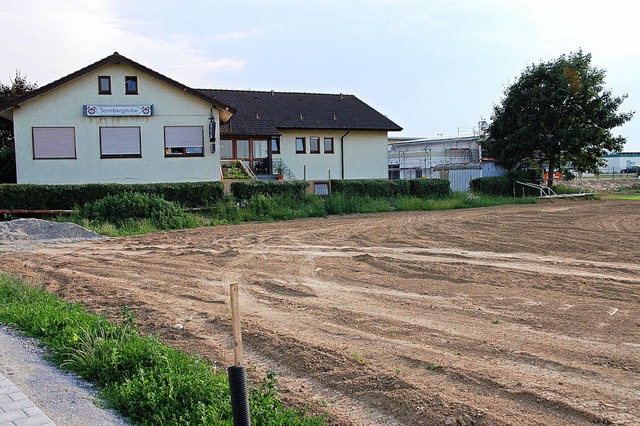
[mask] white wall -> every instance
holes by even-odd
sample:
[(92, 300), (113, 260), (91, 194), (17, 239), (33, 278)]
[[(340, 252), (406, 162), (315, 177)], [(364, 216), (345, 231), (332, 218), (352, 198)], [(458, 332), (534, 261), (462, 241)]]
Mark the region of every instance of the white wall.
[[(347, 131), (305, 130), (284, 130), (280, 139), (281, 149), (281, 155), (274, 154), (274, 165), (281, 157), (299, 180), (305, 178), (305, 165), (306, 167), (306, 180), (321, 180), (328, 179), (330, 170), (332, 180), (342, 178), (341, 145), (341, 139)], [(387, 166), (387, 147), (388, 137), (386, 131), (351, 131), (344, 138), (344, 179), (366, 179), (379, 178), (384, 179), (388, 177)], [(306, 137), (306, 154), (296, 154), (295, 141), (297, 137)], [(314, 154), (310, 153), (310, 137), (320, 137), (320, 154)], [(324, 153), (324, 137), (334, 137), (334, 154), (329, 154)]]
[(629, 162), (635, 163), (634, 165), (640, 165), (640, 153), (627, 153), (623, 155), (614, 155), (609, 157), (605, 156), (604, 158), (608, 164), (600, 169), (604, 171), (613, 172), (611, 171), (619, 172), (620, 170), (628, 168)]
[[(32, 100), (28, 101), (14, 110), (14, 123), (16, 142), (17, 183), (50, 184), (89, 183), (137, 183), (207, 181), (220, 179), (219, 153), (212, 154), (208, 138), (208, 126), (211, 105), (124, 64), (106, 66)], [(33, 160), (32, 127), (44, 127), (48, 126), (75, 127), (77, 159)], [(141, 126), (142, 158), (100, 159), (100, 126)], [(164, 126), (204, 126), (204, 157), (164, 157)], [(83, 108), (86, 104), (109, 105), (138, 105), (153, 104), (153, 117), (83, 117)], [(124, 80), (124, 76), (138, 76), (138, 95), (124, 95)], [(98, 95), (98, 76), (111, 76), (112, 95)], [(219, 120), (218, 111), (214, 108), (213, 112), (217, 124)], [(219, 144), (219, 133), (215, 137)]]

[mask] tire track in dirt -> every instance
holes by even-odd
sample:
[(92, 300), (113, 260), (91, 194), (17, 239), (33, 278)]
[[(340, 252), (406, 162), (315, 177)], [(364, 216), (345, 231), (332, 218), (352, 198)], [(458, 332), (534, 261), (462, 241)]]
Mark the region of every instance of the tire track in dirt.
[[(258, 378), (269, 367), (280, 373), (285, 400), (329, 414), (331, 424), (366, 425), (385, 424), (613, 424), (630, 425), (640, 423), (640, 279), (640, 253), (619, 241), (640, 238), (637, 202), (570, 202), (446, 212), (380, 214), (198, 229), (52, 247), (34, 247), (33, 252), (0, 252), (1, 270), (23, 275), (72, 300), (80, 301), (100, 312), (109, 306), (116, 317), (118, 305), (133, 306), (143, 329), (180, 348), (217, 360), (224, 365), (231, 360), (227, 299), (229, 282), (240, 282), (247, 359)], [(171, 328), (177, 321), (185, 326), (180, 332)]]

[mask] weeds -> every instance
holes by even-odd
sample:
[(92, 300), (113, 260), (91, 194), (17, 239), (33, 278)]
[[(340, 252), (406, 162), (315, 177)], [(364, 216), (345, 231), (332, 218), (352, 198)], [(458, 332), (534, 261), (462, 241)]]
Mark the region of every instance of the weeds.
[(615, 299), (620, 298), (620, 295), (616, 293), (608, 291), (606, 291), (606, 290), (602, 292), (602, 295), (607, 298), (610, 298)]
[(511, 204), (529, 204), (538, 202), (535, 198), (518, 198), (500, 197), (467, 193), (454, 193), (446, 197), (434, 198), (422, 198), (405, 196), (386, 198), (373, 198), (369, 196), (351, 196), (338, 193), (325, 198), (310, 194), (299, 197), (280, 195), (255, 195), (249, 199), (238, 202), (230, 196), (207, 208), (207, 213), (202, 216), (184, 213), (174, 205), (168, 204), (161, 199), (147, 199), (145, 194), (125, 194), (105, 202), (101, 200), (92, 205), (81, 208), (68, 220), (107, 236), (122, 236), (201, 226), (213, 226), (255, 221), (276, 221), (335, 215), (372, 213), (396, 211), (424, 211), (496, 206)]
[(360, 364), (366, 364), (366, 361), (362, 355), (356, 352), (352, 352), (351, 355), (355, 361), (359, 363)]
[[(125, 308), (118, 323), (110, 322), (103, 316), (87, 314), (81, 306), (63, 301), (51, 294), (25, 285), (4, 275), (0, 275), (0, 322), (6, 323), (30, 336), (35, 337), (50, 348), (54, 363), (96, 384), (108, 404), (135, 424), (205, 424), (232, 425), (228, 380), (212, 363), (163, 345), (157, 338), (141, 336), (134, 320), (133, 312)], [(307, 417), (299, 410), (285, 409), (280, 401), (275, 373), (269, 372), (259, 388), (250, 390), (250, 403), (253, 425), (324, 425), (323, 417)]]

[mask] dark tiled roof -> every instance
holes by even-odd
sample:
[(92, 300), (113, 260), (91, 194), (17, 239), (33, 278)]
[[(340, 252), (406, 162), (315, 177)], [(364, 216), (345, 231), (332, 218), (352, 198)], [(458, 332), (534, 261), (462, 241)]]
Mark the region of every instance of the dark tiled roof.
[(35, 98), (98, 69), (107, 65), (124, 63), (188, 94), (194, 96), (219, 108), (225, 112), (225, 117), (230, 117), (235, 111), (229, 105), (211, 98), (200, 91), (191, 88), (159, 73), (115, 52), (115, 53), (104, 58), (77, 71), (39, 88), (7, 103), (0, 105), (0, 114), (4, 115), (14, 107), (31, 99)]
[(353, 95), (304, 93), (269, 92), (213, 89), (200, 89), (201, 92), (225, 104), (232, 106), (237, 111), (230, 121), (221, 127), (221, 132), (226, 135), (241, 136), (262, 136), (279, 135), (281, 129), (372, 130), (401, 131), (401, 127)]

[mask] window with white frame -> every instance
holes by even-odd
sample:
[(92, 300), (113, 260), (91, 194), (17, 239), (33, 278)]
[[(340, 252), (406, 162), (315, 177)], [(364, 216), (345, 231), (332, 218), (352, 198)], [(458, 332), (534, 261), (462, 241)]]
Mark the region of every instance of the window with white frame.
[(141, 132), (140, 127), (100, 127), (100, 140), (101, 158), (141, 158)]
[(165, 142), (165, 157), (204, 156), (204, 131), (203, 126), (164, 126)]
[(75, 132), (75, 127), (32, 127), (33, 159), (76, 159)]

